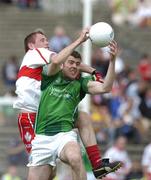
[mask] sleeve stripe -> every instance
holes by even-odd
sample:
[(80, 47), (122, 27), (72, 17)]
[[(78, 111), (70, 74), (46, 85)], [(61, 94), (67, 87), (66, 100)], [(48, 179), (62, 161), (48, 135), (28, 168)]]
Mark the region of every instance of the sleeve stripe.
[(48, 64), (47, 60), (44, 58), (40, 51), (36, 48), (36, 50), (44, 61), (45, 61), (46, 64)]

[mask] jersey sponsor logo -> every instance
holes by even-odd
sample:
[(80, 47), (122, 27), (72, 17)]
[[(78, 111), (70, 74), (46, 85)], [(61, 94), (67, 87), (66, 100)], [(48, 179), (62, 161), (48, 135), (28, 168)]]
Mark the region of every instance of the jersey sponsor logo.
[(49, 95), (58, 97), (58, 98), (62, 97), (69, 100), (69, 98), (70, 100), (72, 96), (70, 96), (72, 95), (68, 93), (66, 89), (67, 88), (62, 89), (62, 90), (52, 87), (51, 86), (51, 90), (49, 94)]
[(71, 97), (71, 95), (69, 94), (65, 94), (65, 98), (68, 99), (72, 98)]
[(28, 132), (26, 132), (26, 134), (24, 136), (27, 142), (30, 142), (32, 137), (30, 133)]
[(32, 127), (28, 126), (25, 126), (24, 129), (30, 129)]
[(28, 77), (32, 79), (34, 79), (38, 81), (42, 81), (41, 80), (42, 67), (34, 68), (35, 69), (31, 68), (27, 67), (28, 66), (23, 66), (20, 70), (18, 74), (18, 78), (17, 76), (18, 80), (19, 78), (24, 76)]

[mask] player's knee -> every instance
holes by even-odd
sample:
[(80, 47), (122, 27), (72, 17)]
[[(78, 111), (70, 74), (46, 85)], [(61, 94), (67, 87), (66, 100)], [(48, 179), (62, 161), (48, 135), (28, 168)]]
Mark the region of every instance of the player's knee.
[(80, 165), (82, 162), (82, 158), (80, 153), (76, 154), (78, 153), (76, 153), (72, 154), (73, 155), (69, 158), (71, 159), (69, 160), (72, 167), (72, 168), (76, 168), (76, 169), (80, 167)]

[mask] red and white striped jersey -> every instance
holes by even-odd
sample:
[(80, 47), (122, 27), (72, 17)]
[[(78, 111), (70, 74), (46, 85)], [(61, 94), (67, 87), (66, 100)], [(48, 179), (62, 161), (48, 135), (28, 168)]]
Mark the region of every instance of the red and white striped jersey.
[(16, 82), (16, 88), (17, 100), (14, 102), (13, 107), (18, 109), (32, 112), (36, 112), (38, 108), (41, 90), (40, 91), (41, 81), (41, 75), (43, 66), (50, 63), (51, 61), (51, 57), (56, 54), (56, 53), (44, 48), (39, 48), (31, 50), (30, 50), (26, 53), (24, 57), (18, 74), (18, 78)]

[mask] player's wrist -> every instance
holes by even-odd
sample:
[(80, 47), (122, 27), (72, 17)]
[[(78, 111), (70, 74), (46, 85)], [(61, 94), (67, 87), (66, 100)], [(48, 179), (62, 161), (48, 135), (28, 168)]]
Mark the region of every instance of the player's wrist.
[(97, 69), (94, 69), (91, 74), (91, 75), (95, 75), (97, 71), (95, 70)]
[(94, 71), (93, 69), (92, 76), (94, 77), (95, 81), (97, 81), (103, 83), (104, 83), (103, 79), (102, 74), (95, 69)]

